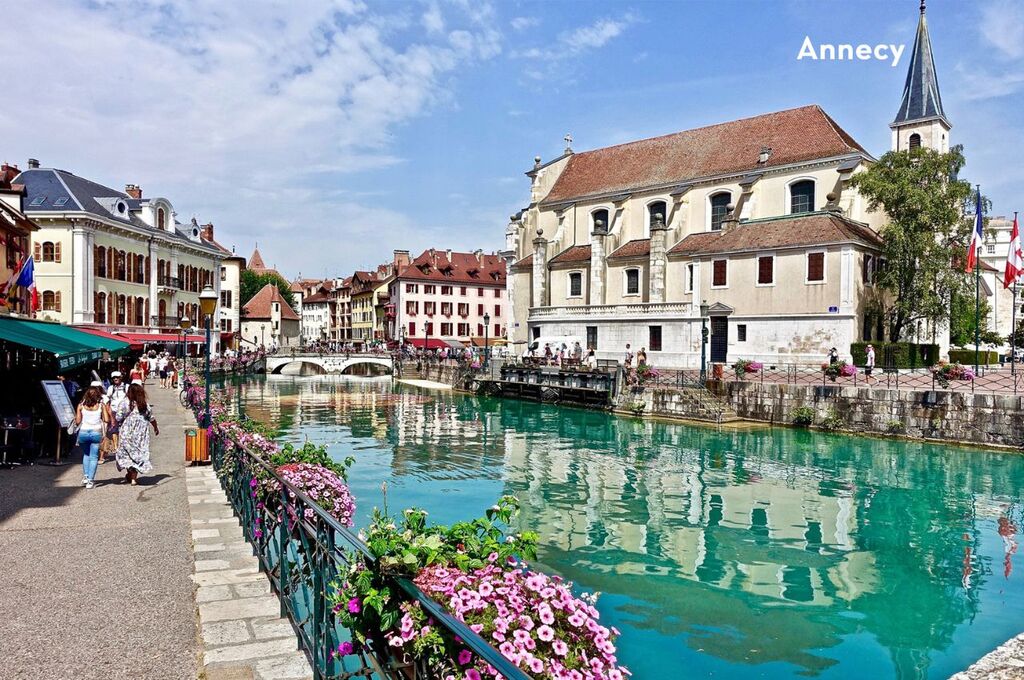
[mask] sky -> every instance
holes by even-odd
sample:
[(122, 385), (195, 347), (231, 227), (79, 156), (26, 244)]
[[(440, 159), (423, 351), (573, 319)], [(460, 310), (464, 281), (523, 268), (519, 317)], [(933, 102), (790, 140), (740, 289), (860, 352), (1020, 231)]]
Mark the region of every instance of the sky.
[[(169, 198), (180, 221), (214, 222), (217, 241), (247, 257), (257, 243), (266, 262), (290, 277), (344, 276), (389, 260), (393, 249), (501, 250), (508, 218), (529, 202), (528, 171), (537, 155), (546, 161), (562, 153), (567, 132), (579, 151), (813, 103), (819, 104), (876, 157), (888, 150), (918, 16), (918, 0), (685, 0), (657, 2), (429, 0), (381, 2), (361, 0), (37, 0), (6, 5), (0, 23), (0, 43), (5, 46), (4, 106), (0, 107), (0, 159), (23, 166), (29, 157), (119, 189), (129, 182), (141, 185), (145, 195)], [(927, 16), (952, 143), (964, 144), (967, 165), (961, 177), (982, 185), (996, 215), (1024, 209), (1024, 112), (1024, 3), (1019, 0), (929, 0)], [(814, 43), (905, 44), (901, 62), (797, 60), (806, 37)]]

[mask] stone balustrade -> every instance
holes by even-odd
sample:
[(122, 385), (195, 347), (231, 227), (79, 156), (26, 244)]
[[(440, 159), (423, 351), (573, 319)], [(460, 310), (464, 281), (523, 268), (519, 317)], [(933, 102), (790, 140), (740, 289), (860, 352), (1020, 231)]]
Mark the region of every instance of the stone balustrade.
[(590, 319), (661, 318), (685, 318), (695, 316), (697, 312), (691, 303), (681, 302), (671, 302), (667, 303), (637, 303), (606, 305), (583, 305), (534, 307), (530, 309), (529, 320), (532, 321), (586, 318)]

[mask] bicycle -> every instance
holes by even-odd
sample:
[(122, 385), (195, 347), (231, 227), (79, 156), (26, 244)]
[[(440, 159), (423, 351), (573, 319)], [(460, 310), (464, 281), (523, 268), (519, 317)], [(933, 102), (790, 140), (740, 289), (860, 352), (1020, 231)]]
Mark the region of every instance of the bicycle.
[(182, 406), (187, 409), (191, 408), (191, 404), (188, 397), (188, 391), (191, 386), (189, 380), (182, 380), (182, 387), (179, 394), (179, 400)]

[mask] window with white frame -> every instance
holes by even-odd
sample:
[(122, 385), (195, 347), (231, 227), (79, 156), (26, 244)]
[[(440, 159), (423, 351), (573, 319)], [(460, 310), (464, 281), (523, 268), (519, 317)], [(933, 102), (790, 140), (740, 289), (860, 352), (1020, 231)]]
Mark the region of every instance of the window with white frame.
[(825, 253), (821, 251), (807, 253), (806, 283), (824, 283), (826, 279), (825, 276)]
[(600, 226), (603, 231), (607, 231), (610, 227), (609, 218), (609, 211), (606, 209), (599, 209), (591, 212), (591, 232), (593, 233), (598, 226), (600, 221)]
[(668, 214), (666, 201), (655, 201), (647, 205), (646, 225), (647, 223), (646, 236), (650, 237), (650, 228), (657, 220), (660, 215), (661, 222), (667, 224)]
[(710, 231), (720, 231), (724, 220), (728, 213), (728, 207), (731, 202), (731, 193), (727, 191), (722, 191), (709, 196)]
[(789, 185), (789, 212), (793, 214), (813, 211), (815, 200), (815, 181), (808, 179), (794, 182)]
[(637, 268), (631, 268), (624, 271), (624, 285), (625, 289), (624, 294), (628, 296), (639, 295), (640, 293), (640, 270)]
[(724, 259), (721, 259), (712, 261), (712, 288), (723, 288), (728, 286), (728, 260)]
[(757, 256), (757, 286), (769, 286), (774, 285), (774, 267), (775, 257), (771, 254)]
[(582, 273), (577, 271), (568, 273), (568, 297), (582, 297)]

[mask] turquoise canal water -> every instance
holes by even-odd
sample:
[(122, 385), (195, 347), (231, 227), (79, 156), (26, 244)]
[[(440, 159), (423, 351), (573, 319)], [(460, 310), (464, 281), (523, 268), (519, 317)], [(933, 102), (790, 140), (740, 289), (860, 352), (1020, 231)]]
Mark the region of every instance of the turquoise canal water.
[(600, 593), (601, 618), (621, 629), (620, 656), (638, 680), (691, 677), (742, 678), (946, 678), (1024, 629), (1024, 552), (1011, 554), (1024, 513), (1024, 456), (786, 429), (716, 430), (522, 402), (392, 387), (390, 380), (271, 376), (244, 383), (241, 398), (249, 415), (277, 425), (283, 440), (324, 442), (335, 456), (356, 455), (350, 478), (363, 524), (382, 499), (381, 482), (387, 481), (390, 508), (423, 506), (437, 522), (477, 517), (502, 494), (516, 494), (524, 505), (522, 525), (541, 533), (539, 565)]

